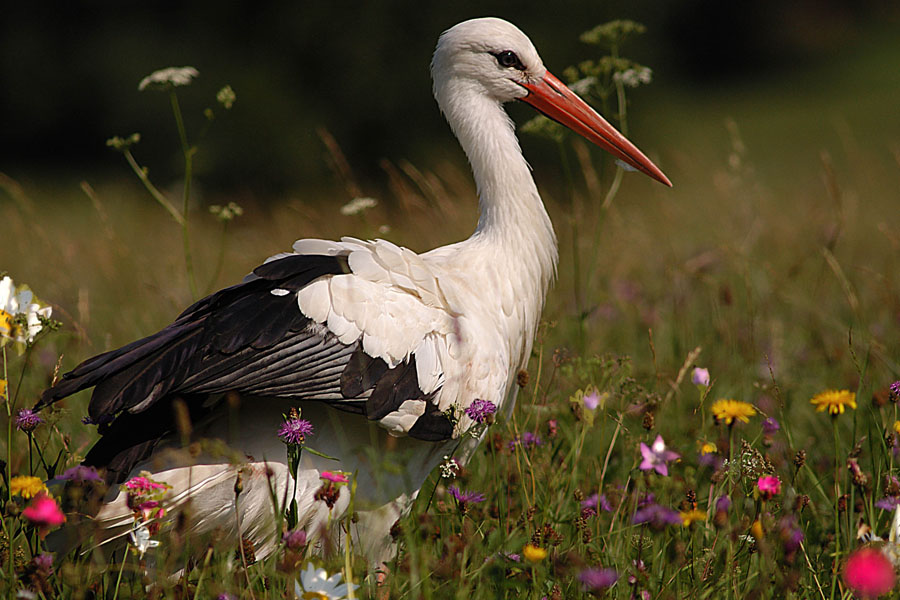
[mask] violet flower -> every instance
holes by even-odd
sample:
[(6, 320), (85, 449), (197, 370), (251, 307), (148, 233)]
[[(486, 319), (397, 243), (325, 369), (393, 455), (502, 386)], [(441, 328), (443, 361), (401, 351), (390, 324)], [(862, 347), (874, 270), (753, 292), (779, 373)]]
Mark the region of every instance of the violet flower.
[(284, 422), (278, 430), (278, 435), (285, 444), (292, 445), (299, 445), (303, 443), (306, 437), (313, 434), (314, 429), (311, 423), (307, 420), (296, 418)]
[(663, 476), (668, 476), (668, 470), (667, 463), (680, 458), (680, 455), (668, 449), (661, 435), (658, 435), (656, 439), (650, 447), (641, 441), (640, 448), (643, 459), (639, 467), (642, 470), (648, 470), (652, 469)]

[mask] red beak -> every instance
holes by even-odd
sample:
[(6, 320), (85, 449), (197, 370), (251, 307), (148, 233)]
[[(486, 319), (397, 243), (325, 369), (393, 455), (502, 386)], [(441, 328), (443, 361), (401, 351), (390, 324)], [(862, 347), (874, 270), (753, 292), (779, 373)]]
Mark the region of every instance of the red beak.
[(546, 72), (543, 78), (533, 83), (522, 84), (530, 93), (521, 100), (531, 105), (546, 116), (569, 128), (650, 177), (670, 187), (671, 183), (664, 173), (637, 148), (585, 102), (550, 72)]

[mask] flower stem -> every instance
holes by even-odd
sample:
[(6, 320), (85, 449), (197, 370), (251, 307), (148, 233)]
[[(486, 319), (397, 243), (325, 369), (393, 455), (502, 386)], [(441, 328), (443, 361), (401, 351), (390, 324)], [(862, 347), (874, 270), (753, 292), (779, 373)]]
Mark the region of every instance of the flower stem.
[(174, 88), (170, 87), (169, 94), (173, 112), (176, 122), (185, 162), (184, 184), (183, 191), (183, 206), (182, 211), (183, 219), (181, 224), (186, 267), (190, 289), (194, 299), (198, 298), (198, 291), (195, 279), (190, 243), (188, 215), (191, 189), (193, 156), (197, 148), (190, 146), (188, 141), (180, 107)]
[(837, 586), (838, 565), (840, 558), (840, 517), (839, 512), (840, 490), (840, 467), (839, 450), (840, 446), (836, 415), (832, 415), (831, 419), (832, 423), (834, 442), (834, 466), (835, 470), (834, 475), (834, 535), (835, 545), (834, 556), (832, 568), (832, 581), (830, 595), (830, 599), (834, 599)]

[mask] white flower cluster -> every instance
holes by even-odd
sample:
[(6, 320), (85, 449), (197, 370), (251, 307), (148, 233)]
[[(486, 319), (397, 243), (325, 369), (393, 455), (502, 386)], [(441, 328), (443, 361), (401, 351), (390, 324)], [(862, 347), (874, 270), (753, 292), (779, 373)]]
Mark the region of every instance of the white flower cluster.
[(170, 85), (175, 87), (189, 85), (194, 77), (199, 77), (199, 72), (193, 67), (169, 67), (169, 68), (158, 70), (143, 78), (139, 84), (138, 91), (142, 91), (150, 87), (164, 89)]
[(316, 569), (312, 563), (308, 563), (305, 571), (301, 571), (301, 581), (295, 583), (295, 594), (297, 598), (304, 599), (327, 600), (342, 600), (347, 597), (350, 591), (358, 589), (359, 585), (350, 583), (341, 583), (342, 577), (339, 572), (330, 577), (324, 569)]
[[(39, 318), (49, 319), (52, 312), (52, 307), (43, 307), (34, 300), (34, 294), (28, 289), (22, 286), (17, 290), (10, 276), (4, 276), (0, 282), (0, 344), (5, 339), (10, 339), (20, 343), (31, 343), (43, 327)], [(25, 326), (21, 326), (23, 314)]]
[(620, 72), (616, 72), (613, 76), (614, 80), (622, 83), (628, 87), (637, 87), (642, 84), (649, 84), (652, 80), (652, 70), (647, 67), (641, 67), (637, 68), (630, 68)]
[(444, 456), (444, 462), (440, 466), (441, 478), (455, 478), (459, 472), (459, 465), (455, 459), (447, 455)]
[(364, 211), (377, 205), (377, 200), (370, 197), (357, 197), (341, 207), (340, 212), (344, 215), (355, 215)]

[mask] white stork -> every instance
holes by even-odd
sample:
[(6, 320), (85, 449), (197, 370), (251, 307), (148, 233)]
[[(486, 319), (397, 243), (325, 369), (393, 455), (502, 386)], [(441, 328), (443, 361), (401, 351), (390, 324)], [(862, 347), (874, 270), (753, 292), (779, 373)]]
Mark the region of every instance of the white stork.
[[(106, 468), (109, 481), (117, 484), (145, 469), (170, 486), (170, 518), (190, 498), (189, 528), (194, 535), (217, 531), (227, 539), (252, 541), (257, 558), (272, 552), (281, 533), (275, 530), (269, 481), (280, 498), (295, 485), (286, 463), (286, 450), (276, 433), (290, 407), (300, 407), (316, 431), (305, 443), (339, 462), (304, 452), (296, 487), (299, 521), (313, 541), (341, 543), (337, 524), (349, 506), (349, 489), (343, 486), (332, 510), (313, 497), (324, 469), (355, 473), (357, 522), (352, 529), (353, 544), (375, 562), (390, 556), (389, 528), (410, 505), (427, 475), (449, 453), (464, 461), (479, 441), (465, 434), (473, 423), (463, 410), (478, 398), (506, 411), (515, 400), (517, 371), (525, 368), (558, 256), (556, 236), (502, 104), (521, 99), (659, 182), (671, 185), (665, 175), (642, 153), (546, 69), (530, 40), (515, 25), (493, 17), (462, 22), (441, 34), (431, 65), (435, 98), (468, 157), (476, 181), (481, 211), (477, 229), (467, 240), (419, 254), (385, 241), (302, 239), (293, 244), (293, 252), (271, 257), (242, 282), (198, 301), (159, 333), (83, 362), (42, 395), (38, 409), (85, 388), (94, 387), (88, 411), (102, 436), (86, 457), (85, 464)], [(181, 445), (173, 412), (175, 398), (186, 402), (197, 438), (221, 438), (248, 461), (241, 466), (209, 450), (184, 463), (181, 455), (163, 451)], [(113, 539), (128, 531), (133, 519), (122, 492), (116, 492), (95, 518), (104, 538)], [(241, 469), (243, 486), (236, 503), (235, 482)], [(403, 465), (402, 472), (383, 468), (385, 461)], [(224, 399), (240, 395), (239, 409)]]

